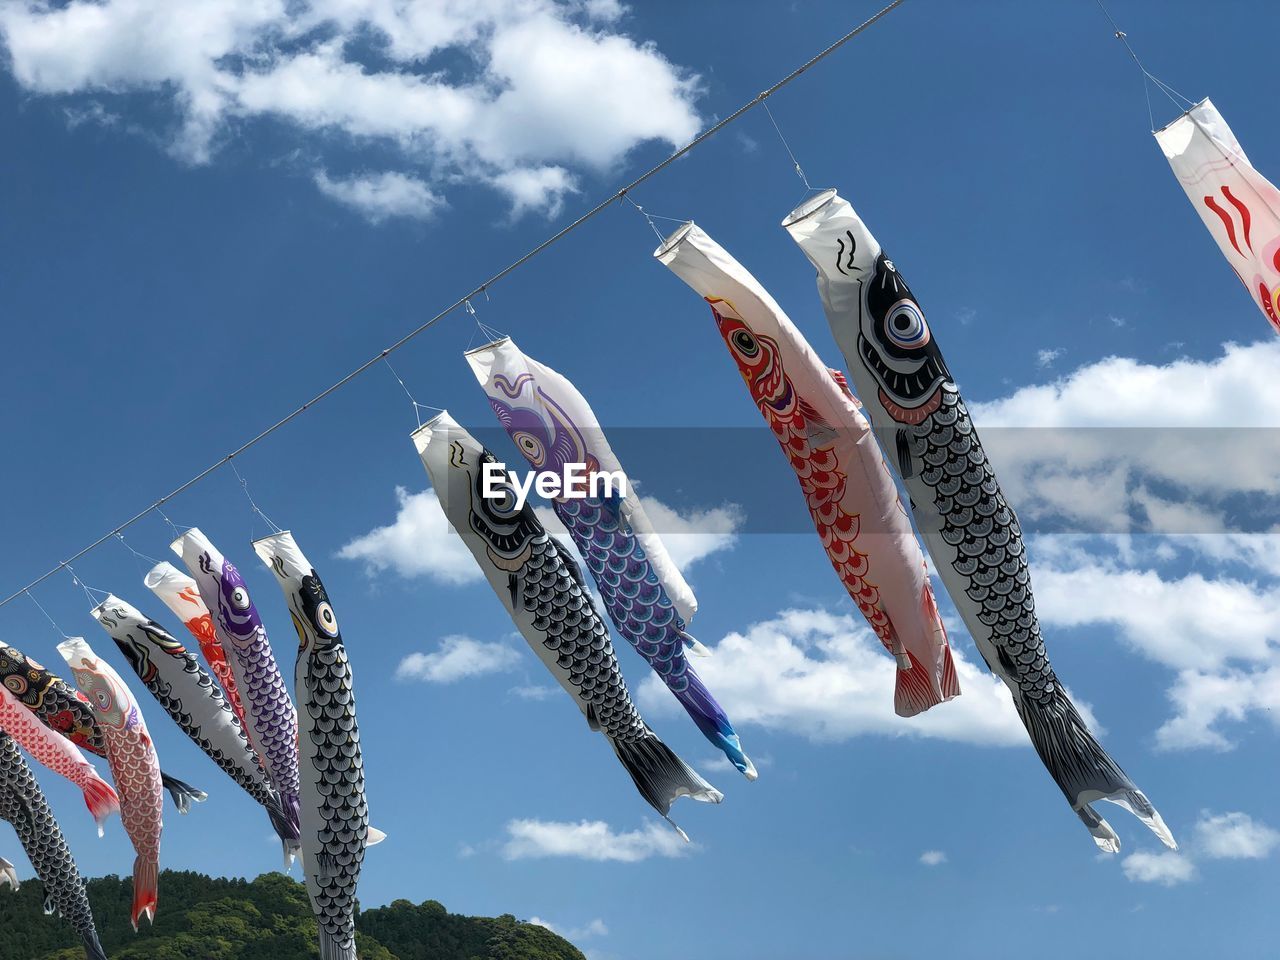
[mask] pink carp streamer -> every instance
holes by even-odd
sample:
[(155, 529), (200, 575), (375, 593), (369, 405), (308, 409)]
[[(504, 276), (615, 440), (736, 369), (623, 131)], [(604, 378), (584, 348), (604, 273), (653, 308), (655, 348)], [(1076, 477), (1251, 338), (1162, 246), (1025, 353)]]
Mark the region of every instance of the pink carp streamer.
[(73, 783), (83, 791), (85, 802), (98, 827), (99, 836), (103, 836), (103, 826), (107, 818), (120, 810), (119, 800), (114, 789), (98, 773), (96, 769), (73, 743), (41, 722), (7, 687), (0, 685), (0, 730), (7, 734), (41, 764)]
[(1280, 190), (1253, 167), (1235, 136), (1211, 101), (1205, 99), (1154, 135), (1179, 182), (1229, 264), (1276, 332), (1280, 333)]
[(870, 425), (841, 374), (827, 367), (771, 296), (745, 268), (695, 224), (683, 225), (654, 255), (708, 302), (718, 329), (754, 401), (797, 476), (818, 535), (841, 582), (898, 666), (894, 700), (897, 714), (910, 717), (961, 693), (947, 638), (934, 598), (923, 554)]
[(84, 638), (72, 637), (59, 644), (58, 649), (71, 668), (77, 687), (86, 696), (103, 731), (108, 759), (119, 795), (122, 822), (136, 852), (133, 874), (134, 891), (130, 921), (136, 931), (143, 916), (153, 923), (158, 901), (158, 875), (163, 806), (163, 789), (157, 755), (139, 707), (126, 684), (110, 665), (96, 656)]
[(191, 635), (196, 639), (202, 654), (242, 727), (246, 725), (244, 710), (230, 665), (214, 628), (211, 612), (200, 595), (196, 581), (167, 562), (161, 562), (151, 569), (144, 579), (144, 585), (156, 595), (183, 624)]

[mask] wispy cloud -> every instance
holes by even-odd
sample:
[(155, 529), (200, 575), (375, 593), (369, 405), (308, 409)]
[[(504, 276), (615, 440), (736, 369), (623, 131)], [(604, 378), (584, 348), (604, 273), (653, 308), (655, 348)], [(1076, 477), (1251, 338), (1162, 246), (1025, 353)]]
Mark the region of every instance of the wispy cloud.
[(509, 860), (541, 858), (570, 858), (594, 861), (636, 862), (655, 857), (673, 858), (687, 855), (692, 848), (670, 826), (650, 822), (640, 829), (631, 831), (616, 831), (604, 821), (557, 822), (532, 819), (518, 819), (507, 823), (507, 839), (502, 849), (503, 856)]
[(323, 170), (315, 173), (314, 180), (321, 193), (354, 210), (375, 224), (394, 217), (422, 220), (431, 218), (443, 204), (443, 200), (423, 181), (397, 172), (366, 173), (344, 178), (332, 178)]
[(517, 651), (503, 643), (478, 641), (462, 635), (451, 635), (442, 639), (438, 649), (429, 653), (416, 652), (405, 656), (397, 667), (396, 677), (403, 680), (418, 680), (432, 683), (447, 684), (466, 678), (510, 670), (521, 661)]
[(935, 867), (946, 863), (948, 860), (947, 854), (943, 851), (939, 850), (929, 850), (922, 853), (919, 859), (920, 864), (930, 867)]
[[(788, 731), (817, 740), (842, 740), (865, 735), (921, 737), (996, 746), (1024, 746), (1028, 742), (1004, 686), (986, 671), (969, 662), (958, 649), (953, 651), (963, 696), (938, 709), (907, 720), (896, 716), (892, 703), (897, 668), (863, 620), (818, 609), (792, 609), (728, 635), (713, 647), (713, 657), (698, 661), (698, 672), (739, 727), (749, 724)], [(637, 690), (642, 707), (652, 715), (678, 713), (679, 707), (658, 677), (649, 675)]]
[(453, 532), (432, 489), (411, 494), (402, 486), (395, 489), (398, 508), (394, 523), (377, 528), (349, 542), (339, 550), (338, 557), (363, 562), (370, 573), (390, 570), (405, 578), (426, 577), (447, 584), (463, 584), (481, 580), (483, 574), (460, 537)]
[(1196, 876), (1195, 866), (1190, 859), (1183, 854), (1171, 851), (1157, 852), (1137, 851), (1125, 857), (1122, 862), (1122, 868), (1126, 877), (1134, 882), (1158, 884), (1169, 887), (1188, 882)]
[(1260, 822), (1241, 812), (1214, 814), (1205, 810), (1195, 826), (1195, 838), (1198, 849), (1204, 857), (1211, 859), (1265, 859), (1280, 846), (1280, 831)]
[(1066, 351), (1062, 348), (1047, 348), (1041, 349), (1037, 352), (1037, 365), (1042, 368), (1047, 368), (1052, 366)]
[[(674, 65), (653, 46), (620, 33), (615, 24), (624, 9), (616, 0), (432, 3), (341, 2), (296, 4), (250, 0), (192, 5), (159, 0), (76, 0), (55, 6), (38, 0), (17, 0), (0, 5), (0, 32), (9, 69), (25, 92), (51, 96), (91, 96), (106, 104), (127, 96), (144, 97), (180, 121), (167, 146), (186, 162), (210, 162), (231, 128), (246, 119), (275, 124), (274, 137), (291, 138), (313, 152), (370, 145), (401, 162), (403, 172), (424, 183), (417, 209), (457, 183), (485, 184), (505, 193), (516, 210), (554, 210), (572, 182), (567, 166), (604, 170), (644, 141), (684, 144), (697, 132), (699, 79)], [(456, 60), (456, 70), (423, 70), (423, 63)], [(350, 194), (316, 179), (327, 194), (345, 202)], [(144, 133), (169, 137), (162, 127)]]
[(525, 922), (543, 927), (573, 942), (607, 936), (609, 932), (607, 925), (601, 918), (595, 918), (582, 926), (572, 927), (565, 927), (535, 916), (530, 918)]

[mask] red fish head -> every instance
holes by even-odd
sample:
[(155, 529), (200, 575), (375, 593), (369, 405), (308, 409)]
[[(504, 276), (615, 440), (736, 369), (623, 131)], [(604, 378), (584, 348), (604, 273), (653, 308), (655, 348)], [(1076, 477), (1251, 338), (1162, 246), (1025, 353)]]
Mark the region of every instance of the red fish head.
[(728, 301), (708, 298), (719, 330), (755, 402), (768, 415), (783, 417), (791, 415), (795, 411), (796, 399), (792, 385), (783, 368), (777, 342), (770, 337), (756, 333), (738, 316)]

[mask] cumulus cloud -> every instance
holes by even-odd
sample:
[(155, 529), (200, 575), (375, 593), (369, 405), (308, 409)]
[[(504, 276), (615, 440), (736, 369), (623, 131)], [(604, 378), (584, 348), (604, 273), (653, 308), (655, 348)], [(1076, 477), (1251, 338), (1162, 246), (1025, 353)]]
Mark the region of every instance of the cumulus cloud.
[[(861, 618), (818, 610), (791, 610), (728, 635), (713, 647), (713, 657), (698, 661), (697, 670), (737, 725), (751, 724), (788, 731), (817, 740), (837, 741), (865, 735), (922, 737), (994, 746), (1021, 746), (1029, 743), (1005, 687), (983, 668), (970, 663), (959, 650), (953, 650), (963, 695), (945, 706), (905, 721), (894, 713), (893, 700), (896, 666)], [(680, 712), (678, 705), (656, 675), (643, 680), (637, 694), (644, 710), (653, 714)]]
[(708, 509), (694, 509), (683, 513), (652, 497), (640, 496), (641, 504), (654, 529), (660, 536), (675, 565), (683, 570), (700, 560), (732, 546), (745, 521), (742, 508), (734, 504), (726, 504)]
[(393, 524), (376, 528), (344, 545), (338, 552), (339, 558), (362, 561), (370, 574), (388, 570), (406, 578), (427, 577), (442, 583), (455, 585), (479, 581), (483, 575), (464, 543), (453, 531), (433, 491), (410, 494), (405, 488), (397, 487), (394, 492), (399, 506)]
[(616, 831), (604, 821), (560, 822), (518, 818), (507, 823), (507, 839), (501, 851), (507, 860), (559, 857), (596, 861), (636, 862), (655, 857), (673, 858), (686, 855), (692, 847), (669, 826), (650, 822), (640, 829), (631, 831)]
[(1234, 746), (1224, 726), (1257, 715), (1280, 727), (1280, 544), (1273, 534), (1219, 534), (1194, 536), (1041, 536), (1030, 545), (1038, 613), (1045, 628), (1105, 626), (1136, 652), (1174, 673), (1167, 695), (1174, 712), (1156, 731), (1156, 746), (1166, 750), (1202, 748), (1225, 750)]
[(1197, 872), (1194, 863), (1185, 855), (1170, 851), (1153, 853), (1144, 851), (1138, 851), (1125, 857), (1122, 862), (1122, 868), (1126, 877), (1134, 882), (1159, 884), (1170, 887), (1193, 880)]
[(945, 852), (940, 850), (929, 850), (922, 853), (919, 859), (920, 863), (926, 866), (933, 867), (941, 865), (947, 862), (948, 858)]
[(1211, 859), (1264, 859), (1280, 846), (1280, 832), (1242, 812), (1231, 812), (1217, 815), (1205, 810), (1195, 825), (1195, 839), (1199, 850), (1204, 857)]
[(396, 677), (403, 680), (419, 680), (432, 683), (446, 684), (470, 677), (506, 671), (516, 666), (521, 659), (517, 651), (503, 643), (478, 641), (462, 635), (451, 635), (442, 639), (437, 650), (429, 653), (416, 652), (405, 656), (397, 667)]
[(314, 151), (336, 136), (351, 144), (371, 143), (394, 150), (435, 197), (445, 183), (464, 181), (495, 186), (511, 197), (515, 210), (554, 210), (574, 184), (566, 166), (605, 170), (647, 140), (680, 145), (696, 134), (698, 79), (670, 62), (652, 45), (619, 32), (624, 8), (615, 0), (445, 0), (429, 3), (387, 3), (382, 0), (195, 0), (180, 5), (162, 0), (78, 0), (55, 6), (39, 0), (8, 0), (0, 5), (0, 32), (10, 69), (20, 85), (31, 93), (75, 99), (143, 95), (170, 112), (173, 129), (166, 132), (173, 152), (191, 162), (208, 162), (234, 124), (268, 118)]
[(330, 178), (326, 171), (320, 171), (313, 177), (321, 193), (358, 212), (371, 222), (376, 224), (393, 217), (424, 220), (434, 215), (443, 201), (423, 181), (395, 172), (363, 174), (343, 179)]
[(1278, 520), (1273, 503), (1280, 486), (1280, 382), (1269, 374), (1280, 361), (1280, 342), (1273, 339), (1251, 345), (1226, 344), (1220, 356), (1204, 361), (1183, 358), (1163, 365), (1113, 357), (1080, 368), (1050, 384), (1024, 387), (998, 400), (970, 405), (1005, 491), (1025, 526), (1093, 532), (1147, 531), (1189, 533), (1226, 530), (1228, 516), (1238, 523), (1270, 525)]

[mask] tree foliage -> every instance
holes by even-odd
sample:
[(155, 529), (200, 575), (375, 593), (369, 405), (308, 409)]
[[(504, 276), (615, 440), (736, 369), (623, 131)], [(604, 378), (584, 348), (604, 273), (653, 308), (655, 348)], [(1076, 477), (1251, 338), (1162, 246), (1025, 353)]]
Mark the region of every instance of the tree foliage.
[[(304, 886), (281, 873), (265, 874), (252, 881), (215, 878), (192, 872), (164, 871), (160, 877), (161, 908), (154, 925), (134, 933), (129, 922), (132, 881), (114, 876), (88, 881), (88, 890), (101, 940), (111, 960), (316, 960), (316, 928)], [(509, 914), (490, 919), (450, 914), (441, 903), (430, 900), (418, 905), (399, 899), (389, 905), (357, 914), (358, 950), (361, 960), (585, 960), (583, 954), (562, 938), (540, 926), (522, 923)], [(33, 879), (15, 893), (0, 890), (0, 929), (3, 933), (4, 955), (33, 960), (84, 960), (76, 935), (60, 918), (43, 915), (41, 884)]]

